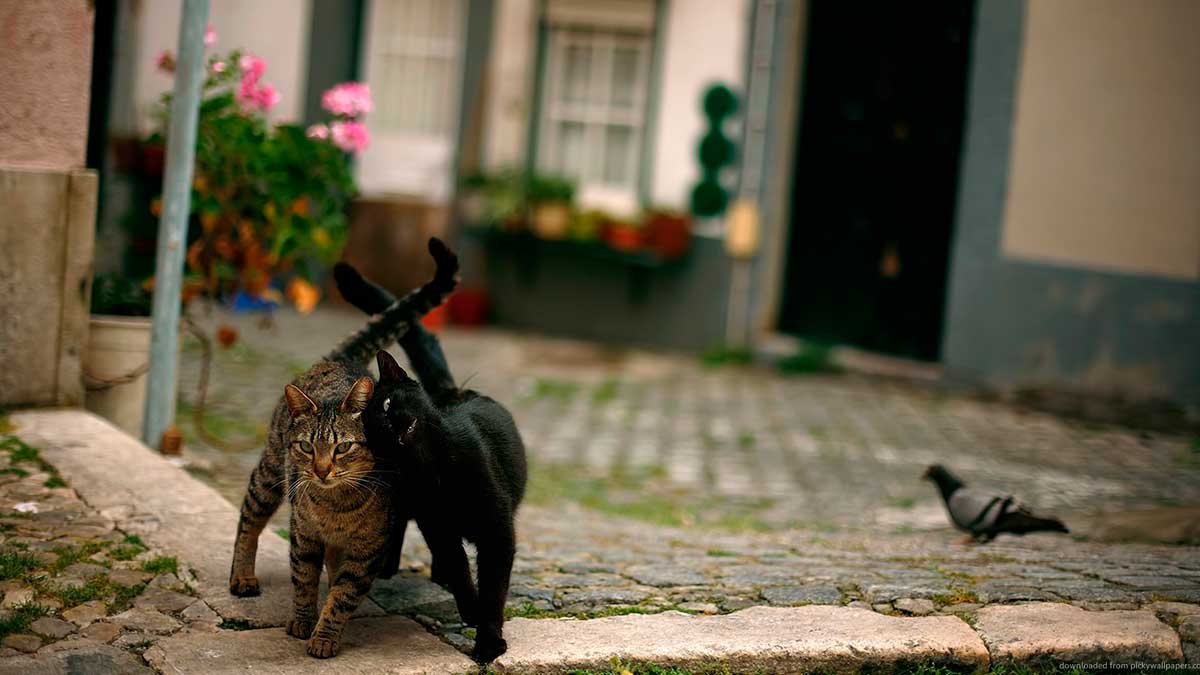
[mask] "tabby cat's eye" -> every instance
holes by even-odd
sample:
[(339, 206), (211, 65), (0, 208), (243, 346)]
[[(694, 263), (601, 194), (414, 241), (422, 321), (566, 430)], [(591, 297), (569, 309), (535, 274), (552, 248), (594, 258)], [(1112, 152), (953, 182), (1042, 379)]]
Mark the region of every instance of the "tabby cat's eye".
[(342, 442), (335, 447), (333, 455), (336, 456), (344, 454), (350, 451), (355, 443), (351, 442)]
[(297, 441), (295, 444), (297, 445), (302, 453), (306, 455), (313, 455), (313, 448), (311, 444), (307, 441)]

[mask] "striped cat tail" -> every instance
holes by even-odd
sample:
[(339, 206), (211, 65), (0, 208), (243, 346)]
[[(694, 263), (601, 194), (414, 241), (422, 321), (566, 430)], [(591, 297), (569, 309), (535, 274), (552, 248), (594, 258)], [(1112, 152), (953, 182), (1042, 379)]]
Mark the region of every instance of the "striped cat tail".
[(373, 316), (365, 327), (347, 338), (327, 356), (325, 360), (359, 364), (366, 363), (382, 350), (408, 331), (410, 323), (440, 305), (457, 286), (459, 265), (457, 257), (439, 238), (431, 238), (428, 245), (429, 251), (436, 264), (435, 277), (420, 288), (391, 303), (381, 312)]

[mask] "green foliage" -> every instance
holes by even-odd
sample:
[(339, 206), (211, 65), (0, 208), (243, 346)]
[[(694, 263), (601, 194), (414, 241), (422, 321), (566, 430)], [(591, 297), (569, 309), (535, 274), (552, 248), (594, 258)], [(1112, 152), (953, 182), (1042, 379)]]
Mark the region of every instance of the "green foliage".
[(592, 402), (597, 405), (603, 405), (608, 403), (615, 399), (619, 391), (620, 385), (620, 381), (614, 378), (608, 378), (596, 386), (592, 393)]
[(48, 488), (54, 488), (67, 487), (68, 483), (59, 476), (52, 476), (45, 481), (44, 481), (43, 485)]
[(742, 347), (732, 347), (724, 345), (716, 345), (706, 350), (701, 356), (701, 362), (705, 365), (709, 366), (732, 365), (746, 365), (753, 362), (753, 354), (749, 349)]
[(527, 197), (530, 204), (547, 203), (572, 203), (577, 188), (574, 182), (566, 177), (550, 174), (535, 174), (529, 178)]
[(78, 562), (85, 560), (94, 554), (104, 549), (106, 544), (98, 542), (88, 542), (78, 546), (62, 546), (54, 548), (53, 552), (58, 556), (56, 561), (49, 566), (49, 570), (55, 574)]
[(0, 580), (6, 580), (20, 578), (39, 565), (38, 560), (20, 551), (5, 550), (0, 552)]
[(145, 317), (151, 316), (151, 295), (142, 284), (123, 275), (109, 273), (97, 276), (93, 283), (91, 302), (91, 314)]
[(49, 609), (33, 603), (22, 603), (9, 609), (7, 613), (0, 617), (0, 638), (12, 634), (25, 632), (33, 621), (49, 613)]
[[(236, 51), (224, 57), (210, 56), (199, 115), (187, 255), (190, 289), (201, 295), (220, 295), (240, 288), (254, 295), (264, 290), (274, 274), (291, 273), (310, 280), (316, 272), (311, 263), (331, 264), (342, 248), (347, 227), (346, 208), (356, 189), (348, 160), (343, 151), (327, 140), (309, 138), (304, 128), (293, 124), (270, 126), (261, 111), (244, 108), (235, 95), (241, 75), (237, 65), (242, 54)], [(157, 112), (164, 130), (169, 126), (169, 94), (164, 94)], [(228, 66), (221, 72), (214, 72), (211, 65), (219, 60)]]
[(175, 557), (167, 556), (157, 556), (143, 562), (142, 567), (143, 571), (158, 574), (166, 573), (177, 574), (178, 570), (178, 562)]
[(535, 400), (553, 399), (566, 402), (572, 399), (578, 391), (580, 387), (579, 383), (574, 381), (539, 377), (534, 381), (534, 388), (529, 397)]
[(779, 361), (778, 367), (783, 373), (793, 374), (839, 373), (843, 370), (832, 360), (832, 348), (828, 345), (809, 343), (805, 342), (798, 352)]
[(29, 445), (17, 437), (9, 435), (0, 441), (0, 449), (9, 453), (11, 462), (16, 463), (41, 463), (40, 453), (38, 449)]

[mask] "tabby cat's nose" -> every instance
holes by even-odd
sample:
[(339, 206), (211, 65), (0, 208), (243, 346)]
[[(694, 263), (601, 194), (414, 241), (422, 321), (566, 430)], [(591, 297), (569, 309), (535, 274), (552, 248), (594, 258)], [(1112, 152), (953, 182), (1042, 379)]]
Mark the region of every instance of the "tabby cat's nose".
[(331, 467), (327, 466), (322, 466), (318, 465), (313, 468), (314, 473), (320, 480), (324, 481), (327, 477), (331, 470)]

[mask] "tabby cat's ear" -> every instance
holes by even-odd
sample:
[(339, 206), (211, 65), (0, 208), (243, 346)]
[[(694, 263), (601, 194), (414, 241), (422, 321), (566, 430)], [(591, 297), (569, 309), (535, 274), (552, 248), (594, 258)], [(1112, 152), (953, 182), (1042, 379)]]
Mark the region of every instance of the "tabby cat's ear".
[(406, 373), (399, 365), (389, 352), (382, 350), (377, 353), (377, 363), (380, 374), (380, 378), (381, 382), (403, 382), (410, 379)]
[(347, 394), (341, 405), (341, 411), (352, 413), (356, 415), (365, 410), (373, 392), (374, 388), (374, 383), (370, 378), (365, 376), (358, 379)]
[(285, 397), (292, 419), (301, 415), (316, 413), (318, 409), (316, 404), (303, 392), (296, 386), (289, 384), (285, 388)]

